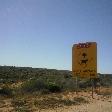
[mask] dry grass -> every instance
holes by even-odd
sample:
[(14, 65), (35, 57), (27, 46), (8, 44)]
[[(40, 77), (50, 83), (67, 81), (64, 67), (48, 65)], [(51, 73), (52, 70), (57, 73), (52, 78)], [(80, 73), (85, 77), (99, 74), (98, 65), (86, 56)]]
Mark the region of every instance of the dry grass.
[(37, 108), (42, 109), (55, 108), (66, 106), (78, 105), (82, 103), (87, 103), (88, 101), (87, 102), (84, 98), (80, 97), (71, 99), (73, 100), (67, 99), (61, 99), (53, 98), (54, 97), (40, 100), (36, 100), (35, 99), (34, 104)]
[[(98, 93), (94, 95), (95, 99), (92, 99), (91, 96), (91, 91), (84, 92), (84, 91), (79, 92), (77, 96), (75, 92), (64, 92), (58, 93), (46, 94), (42, 94), (38, 93), (18, 95), (13, 97), (9, 99), (8, 97), (0, 97), (0, 112), (5, 112), (4, 109), (7, 110), (11, 110), (9, 111), (12, 112), (35, 112), (39, 110), (40, 110), (40, 112), (43, 110), (49, 110), (53, 109), (56, 110), (62, 108), (63, 108), (64, 111), (62, 112), (66, 112), (65, 109), (66, 106), (68, 109), (68, 111), (67, 112), (69, 111), (69, 107), (78, 107), (79, 109), (79, 111), (82, 107), (82, 105), (91, 105), (91, 103), (95, 102), (97, 102), (93, 104), (96, 105), (97, 105), (98, 102), (104, 102), (104, 103), (109, 102), (106, 100), (109, 100), (111, 104), (111, 102), (110, 97), (108, 99), (104, 99), (104, 96), (110, 96), (112, 95), (112, 88), (101, 88), (100, 93)], [(91, 111), (85, 111), (88, 112), (92, 112), (92, 110), (90, 109)], [(99, 98), (98, 100), (96, 99)], [(57, 111), (52, 111), (55, 112)], [(105, 104), (101, 104), (103, 105)], [(98, 106), (97, 108), (99, 108)], [(82, 110), (81, 112), (83, 112)], [(108, 110), (107, 112), (109, 112)]]
[(95, 92), (99, 95), (107, 96), (111, 96), (112, 94), (112, 88), (98, 88), (100, 89)]

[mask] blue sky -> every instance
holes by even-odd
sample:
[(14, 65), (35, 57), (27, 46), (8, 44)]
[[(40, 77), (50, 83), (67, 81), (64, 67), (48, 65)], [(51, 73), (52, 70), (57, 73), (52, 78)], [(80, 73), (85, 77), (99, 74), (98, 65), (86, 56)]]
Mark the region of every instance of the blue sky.
[(76, 43), (92, 41), (97, 42), (98, 46), (98, 72), (103, 73), (112, 73), (112, 0), (0, 0), (0, 65), (23, 66), (27, 66), (39, 68), (45, 68), (62, 69), (71, 70), (72, 66), (72, 45)]

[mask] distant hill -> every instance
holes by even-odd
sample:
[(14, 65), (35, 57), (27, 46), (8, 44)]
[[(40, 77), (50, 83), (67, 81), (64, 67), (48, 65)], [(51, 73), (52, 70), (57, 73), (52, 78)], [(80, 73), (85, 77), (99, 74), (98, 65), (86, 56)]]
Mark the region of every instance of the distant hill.
[[(0, 83), (5, 82), (3, 83), (7, 82), (11, 82), (22, 81), (31, 79), (35, 78), (39, 79), (37, 78), (41, 78), (47, 80), (53, 81), (57, 82), (55, 81), (65, 84), (69, 83), (71, 84), (75, 84), (75, 82), (73, 78), (72, 77), (72, 72), (68, 70), (60, 70), (52, 69), (40, 68), (24, 67), (7, 66), (0, 66)], [(109, 86), (112, 85), (112, 74), (99, 74), (101, 73), (98, 74), (100, 81), (101, 85), (105, 86)]]
[(112, 74), (99, 74), (100, 81), (101, 85), (106, 86), (112, 86)]
[(32, 78), (38, 78), (44, 76), (44, 77), (48, 76), (52, 76), (52, 75), (56, 76), (71, 77), (72, 73), (71, 75), (71, 71), (65, 70), (48, 69), (44, 68), (38, 68), (26, 67), (22, 67), (8, 66), (0, 66), (0, 79), (3, 80), (14, 80), (12, 81), (21, 80), (26, 80)]

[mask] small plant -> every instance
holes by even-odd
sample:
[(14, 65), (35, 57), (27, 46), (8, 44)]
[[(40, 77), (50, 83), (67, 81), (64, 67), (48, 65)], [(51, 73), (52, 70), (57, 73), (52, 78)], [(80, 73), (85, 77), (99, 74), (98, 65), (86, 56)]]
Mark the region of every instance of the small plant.
[(29, 81), (28, 81), (23, 84), (21, 89), (23, 90), (21, 91), (30, 92), (34, 92), (39, 90), (46, 89), (46, 85), (44, 81), (40, 79), (34, 79)]
[(89, 102), (82, 97), (77, 97), (79, 98), (75, 97), (74, 100), (75, 102), (80, 103), (87, 103)]
[(12, 101), (13, 105), (20, 107), (24, 106), (26, 103), (27, 102), (23, 99), (15, 99)]
[(77, 103), (68, 99), (67, 100), (63, 100), (64, 105), (69, 106), (74, 105), (72, 104), (76, 104)]
[(3, 95), (11, 96), (13, 92), (12, 89), (7, 86), (3, 86), (5, 87), (0, 88), (0, 94)]
[(12, 103), (15, 108), (15, 111), (18, 112), (30, 112), (29, 108), (28, 108), (26, 100), (22, 99), (13, 99)]
[(36, 100), (34, 101), (34, 105), (39, 108), (42, 109), (54, 108), (57, 107), (65, 105), (64, 104), (63, 100), (61, 99), (52, 98), (49, 98), (41, 100)]
[(77, 105), (78, 105), (82, 103), (86, 103), (89, 101), (87, 101), (83, 98), (82, 97), (76, 98), (72, 99), (74, 100), (66, 99), (52, 97), (48, 97), (50, 98), (38, 99), (37, 98), (34, 102), (34, 106), (40, 108), (41, 109), (54, 108), (66, 106)]
[(24, 107), (20, 107), (22, 108), (16, 108), (15, 111), (18, 112), (32, 112)]
[(48, 89), (43, 89), (39, 92), (41, 92), (41, 94), (49, 94), (50, 93)]
[(61, 87), (58, 85), (54, 83), (50, 83), (52, 82), (48, 83), (48, 90), (51, 92), (60, 92), (61, 91)]

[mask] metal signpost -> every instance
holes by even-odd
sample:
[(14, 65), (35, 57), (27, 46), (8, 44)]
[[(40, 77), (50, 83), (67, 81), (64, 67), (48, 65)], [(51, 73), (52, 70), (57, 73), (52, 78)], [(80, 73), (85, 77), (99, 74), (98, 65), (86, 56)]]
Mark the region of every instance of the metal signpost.
[[(93, 96), (93, 79), (96, 78), (97, 78), (97, 43), (95, 42), (88, 42), (84, 43), (74, 44), (72, 50), (72, 70), (73, 76), (77, 77), (76, 80), (77, 78), (77, 85), (78, 83), (78, 77), (82, 78), (89, 78), (91, 80), (92, 88), (92, 98)], [(77, 87), (78, 89), (78, 84)]]

